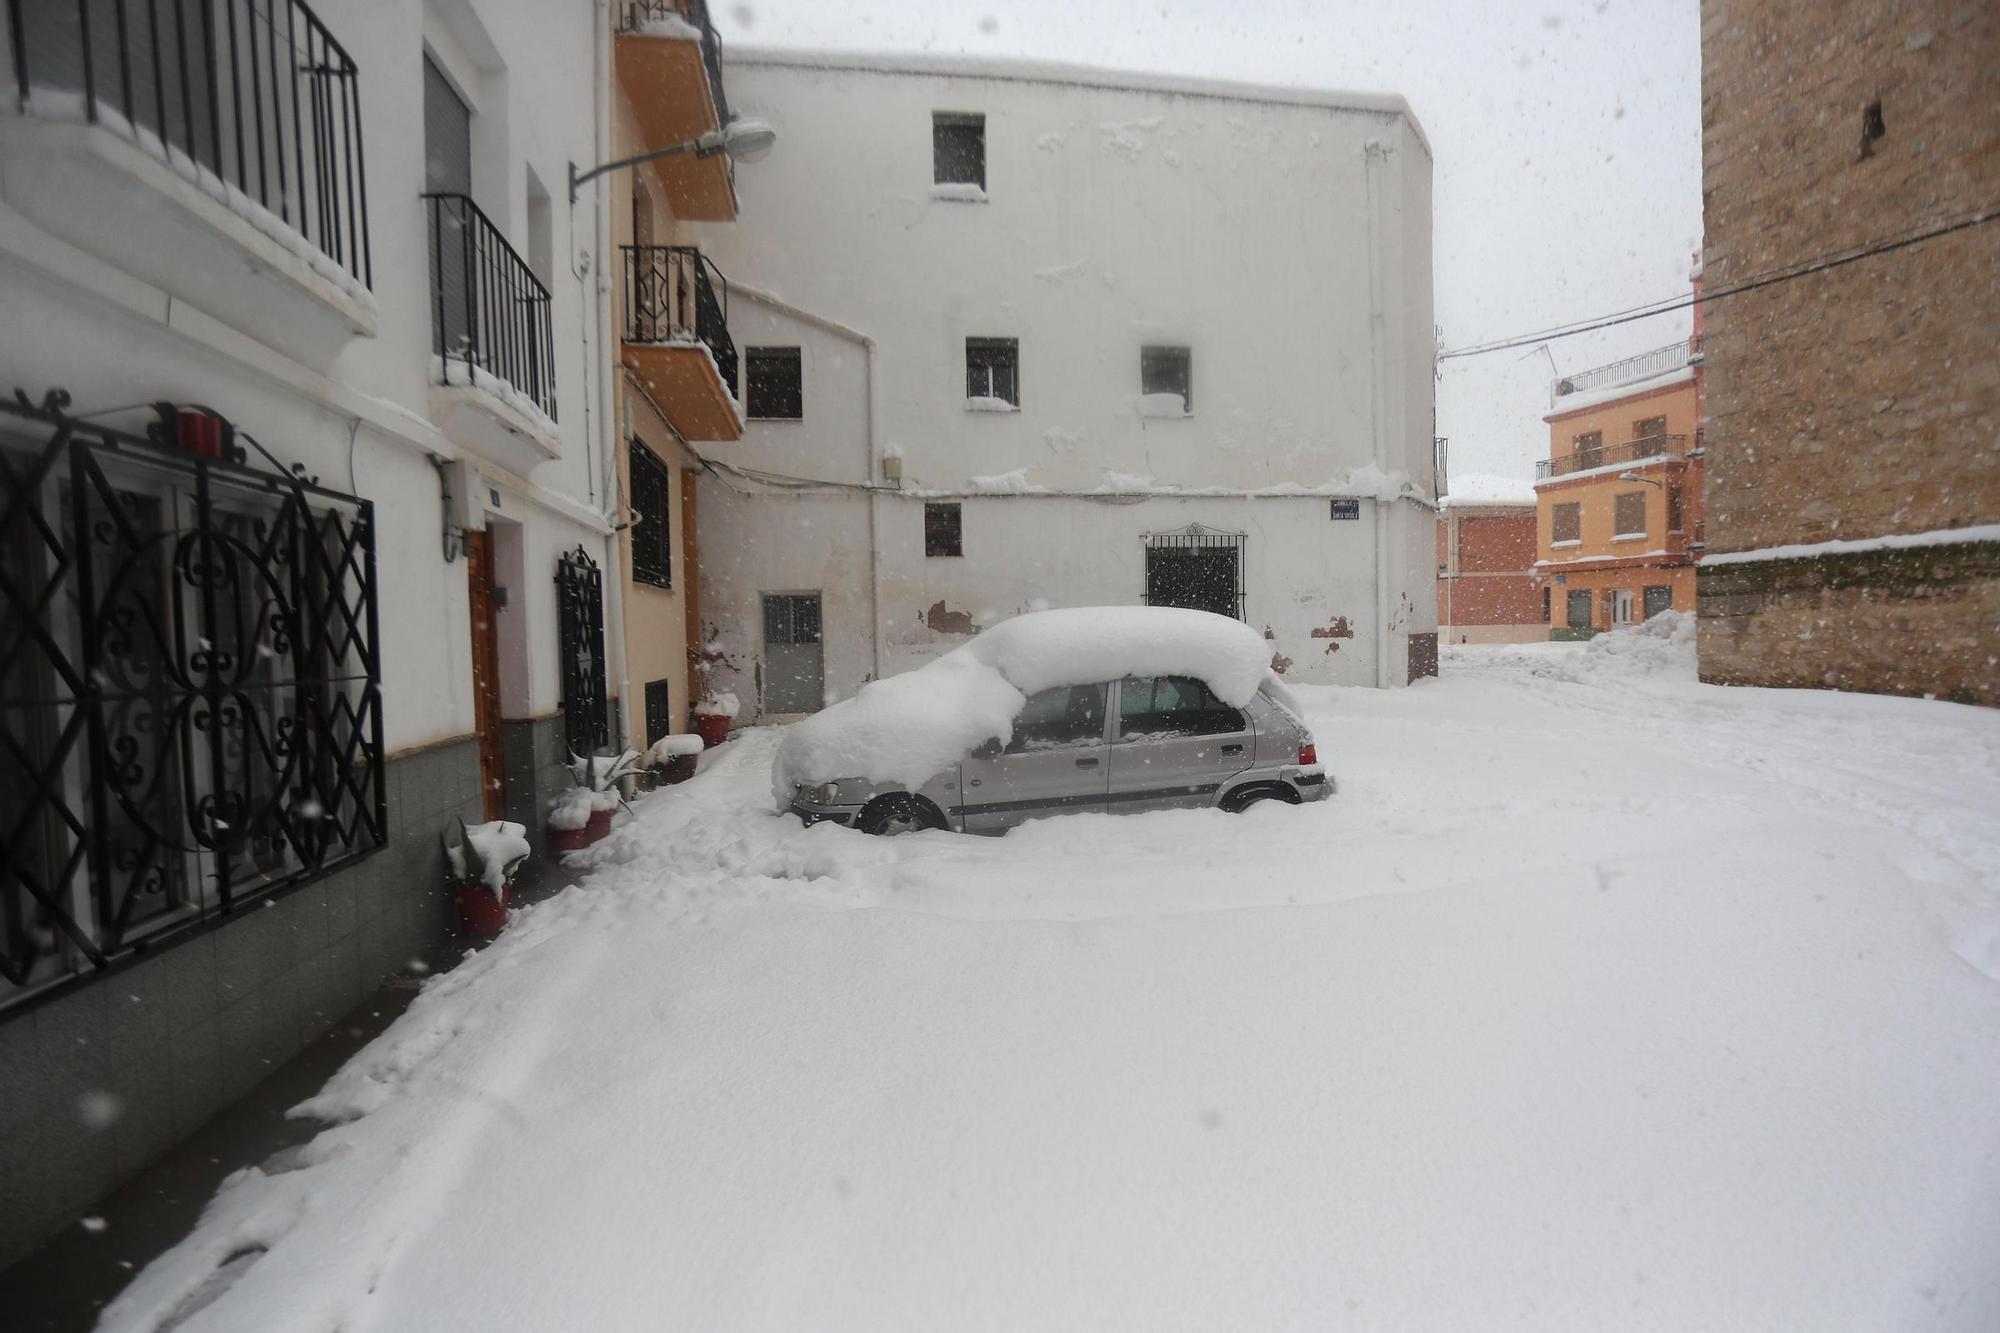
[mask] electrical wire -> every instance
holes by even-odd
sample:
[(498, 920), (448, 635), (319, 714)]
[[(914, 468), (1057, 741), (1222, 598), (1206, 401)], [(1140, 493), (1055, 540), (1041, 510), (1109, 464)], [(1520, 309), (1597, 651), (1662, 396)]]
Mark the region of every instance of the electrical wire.
[(1519, 334), (1437, 354), (1439, 361), (1464, 358), (1543, 343), (1674, 312), (1824, 272), (1882, 254), (1890, 253), (2000, 219), (2000, 208), (1990, 208), (1929, 230), (1874, 244), (1826, 258), (1765, 271), (1730, 287), (1705, 292), (1699, 297), (1684, 295), (1536, 332)]

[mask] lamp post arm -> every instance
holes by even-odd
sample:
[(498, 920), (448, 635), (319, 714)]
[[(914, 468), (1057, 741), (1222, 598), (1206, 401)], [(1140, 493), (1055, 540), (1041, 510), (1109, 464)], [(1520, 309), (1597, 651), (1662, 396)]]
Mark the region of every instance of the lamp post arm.
[(698, 141), (692, 141), (600, 164), (579, 173), (574, 162), (570, 163), (569, 178), (569, 200), (574, 205), (580, 187), (599, 176), (613, 171), (680, 154), (698, 148)]

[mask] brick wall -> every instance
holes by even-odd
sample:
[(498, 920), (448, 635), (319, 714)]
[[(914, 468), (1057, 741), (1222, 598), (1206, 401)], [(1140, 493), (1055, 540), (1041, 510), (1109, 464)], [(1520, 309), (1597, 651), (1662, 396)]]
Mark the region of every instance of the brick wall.
[(1439, 580), (1440, 623), (1454, 626), (1541, 625), (1541, 595), (1531, 576), (1536, 546), (1535, 510), (1525, 507), (1503, 511), (1446, 510), (1439, 519), (1439, 564), (1448, 567)]
[[(1706, 535), (1710, 553), (2000, 522), (2000, 222), (1710, 305), (1705, 320), (1707, 436)], [(1705, 283), (1712, 293), (1770, 270), (1927, 229), (2000, 203), (2000, 5), (1952, 0), (1702, 0)], [(1979, 693), (1983, 682), (1899, 668), (1894, 659), (1971, 636), (1958, 670), (1990, 681), (2000, 636), (1979, 583), (1992, 576), (1978, 559), (1931, 566), (1950, 587), (1918, 588), (1895, 560), (1775, 569), (1762, 564), (1703, 572), (1702, 669), (1711, 678), (1911, 692)], [(1864, 148), (1864, 111), (1879, 100), (1883, 133)]]

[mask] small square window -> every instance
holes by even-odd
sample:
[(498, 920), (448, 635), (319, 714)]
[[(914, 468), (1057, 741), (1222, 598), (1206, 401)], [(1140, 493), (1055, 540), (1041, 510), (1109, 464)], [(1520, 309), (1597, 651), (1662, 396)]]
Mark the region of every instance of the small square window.
[(1181, 396), (1183, 412), (1192, 412), (1191, 371), (1191, 350), (1184, 347), (1142, 346), (1140, 358), (1141, 395), (1174, 394)]
[(746, 415), (753, 419), (802, 420), (802, 372), (801, 349), (797, 347), (751, 347), (746, 350)]
[(1615, 536), (1643, 535), (1647, 530), (1646, 502), (1645, 492), (1626, 492), (1615, 495)]
[(1580, 502), (1567, 502), (1551, 505), (1551, 542), (1579, 541), (1581, 536)]
[(959, 503), (926, 503), (924, 509), (925, 557), (962, 557), (962, 511)]
[(936, 112), (933, 120), (934, 184), (969, 184), (983, 190), (986, 185), (985, 154), (985, 117), (981, 114)]
[(995, 401), (1019, 407), (1018, 364), (1018, 340), (1013, 338), (968, 337), (966, 341), (967, 399)]

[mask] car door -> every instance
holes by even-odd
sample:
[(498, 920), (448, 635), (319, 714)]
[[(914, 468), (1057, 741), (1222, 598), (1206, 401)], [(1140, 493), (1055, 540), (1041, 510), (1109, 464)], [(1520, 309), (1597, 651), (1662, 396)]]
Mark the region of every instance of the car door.
[(1118, 682), (1114, 736), (1110, 759), (1109, 804), (1116, 812), (1211, 806), (1225, 780), (1251, 766), (1255, 748), (1254, 727), (1245, 713), (1221, 702), (1204, 682), (1190, 676), (1127, 678)]
[(1108, 684), (1057, 687), (1030, 696), (1004, 749), (973, 754), (963, 762), (961, 772), (964, 828), (968, 832), (993, 834), (1040, 815), (1105, 809), (1108, 778), (1106, 759)]

